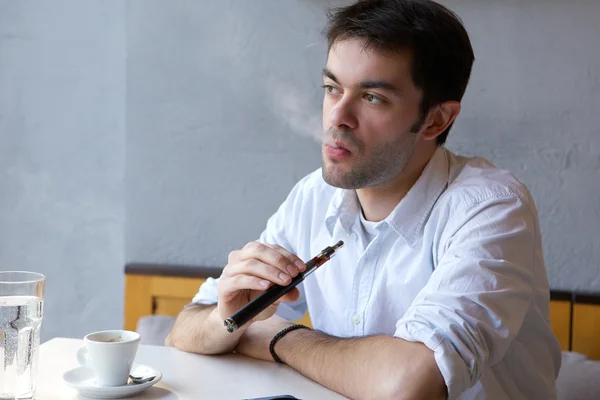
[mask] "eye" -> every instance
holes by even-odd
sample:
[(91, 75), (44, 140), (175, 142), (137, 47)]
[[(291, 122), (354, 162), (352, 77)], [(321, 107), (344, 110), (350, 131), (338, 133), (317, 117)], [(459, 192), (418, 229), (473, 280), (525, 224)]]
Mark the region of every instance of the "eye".
[(322, 86), (327, 94), (335, 94), (339, 93), (339, 90), (335, 87), (334, 86), (325, 84), (325, 85)]
[(383, 100), (377, 96), (368, 93), (364, 95), (365, 100), (369, 103), (375, 105), (383, 103)]

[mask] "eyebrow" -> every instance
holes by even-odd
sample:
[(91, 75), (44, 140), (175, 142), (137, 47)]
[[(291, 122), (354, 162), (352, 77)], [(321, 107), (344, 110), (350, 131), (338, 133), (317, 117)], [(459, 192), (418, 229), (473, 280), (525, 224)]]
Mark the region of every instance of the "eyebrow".
[(335, 76), (331, 71), (326, 68), (323, 68), (322, 72), (324, 76), (332, 80), (337, 83), (339, 83), (338, 79)]
[[(384, 80), (367, 80), (369, 81), (364, 81), (359, 84), (359, 87), (363, 89), (381, 89), (396, 93), (400, 93), (400, 91), (397, 87), (390, 83)], [(323, 76), (328, 78), (339, 84), (338, 80), (332, 72), (326, 68), (323, 68)]]

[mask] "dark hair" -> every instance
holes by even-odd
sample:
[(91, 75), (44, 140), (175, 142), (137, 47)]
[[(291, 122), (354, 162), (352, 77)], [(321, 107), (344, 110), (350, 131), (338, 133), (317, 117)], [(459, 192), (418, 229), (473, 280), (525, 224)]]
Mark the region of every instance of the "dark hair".
[[(415, 85), (423, 91), (423, 97), (420, 107), (422, 120), (432, 107), (449, 100), (460, 101), (466, 89), (474, 60), (473, 50), (467, 33), (458, 16), (442, 5), (430, 0), (360, 0), (351, 6), (331, 9), (328, 13), (328, 24), (325, 30), (329, 50), (338, 41), (355, 38), (363, 38), (367, 41), (364, 47), (385, 52), (410, 51), (413, 59), (412, 78)], [(445, 142), (452, 125), (437, 137), (437, 142), (440, 146)]]

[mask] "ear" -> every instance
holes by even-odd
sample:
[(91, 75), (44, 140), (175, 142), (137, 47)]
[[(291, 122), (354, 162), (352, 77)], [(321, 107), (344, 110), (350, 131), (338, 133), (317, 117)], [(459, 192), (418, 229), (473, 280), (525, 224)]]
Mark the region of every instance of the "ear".
[(421, 130), (421, 136), (426, 140), (433, 140), (447, 129), (447, 128), (456, 118), (460, 112), (461, 108), (461, 104), (456, 101), (446, 101), (434, 107), (430, 110)]

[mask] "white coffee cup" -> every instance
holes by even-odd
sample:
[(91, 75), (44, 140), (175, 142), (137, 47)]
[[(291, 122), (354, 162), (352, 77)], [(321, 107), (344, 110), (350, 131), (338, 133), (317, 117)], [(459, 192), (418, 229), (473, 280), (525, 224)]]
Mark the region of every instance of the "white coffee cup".
[(84, 337), (85, 346), (79, 349), (77, 353), (77, 357), (80, 364), (93, 370), (97, 379), (98, 386), (119, 386), (127, 384), (128, 379), (132, 365), (136, 355), (140, 340), (140, 335), (135, 332), (123, 330), (109, 330), (90, 333)]

